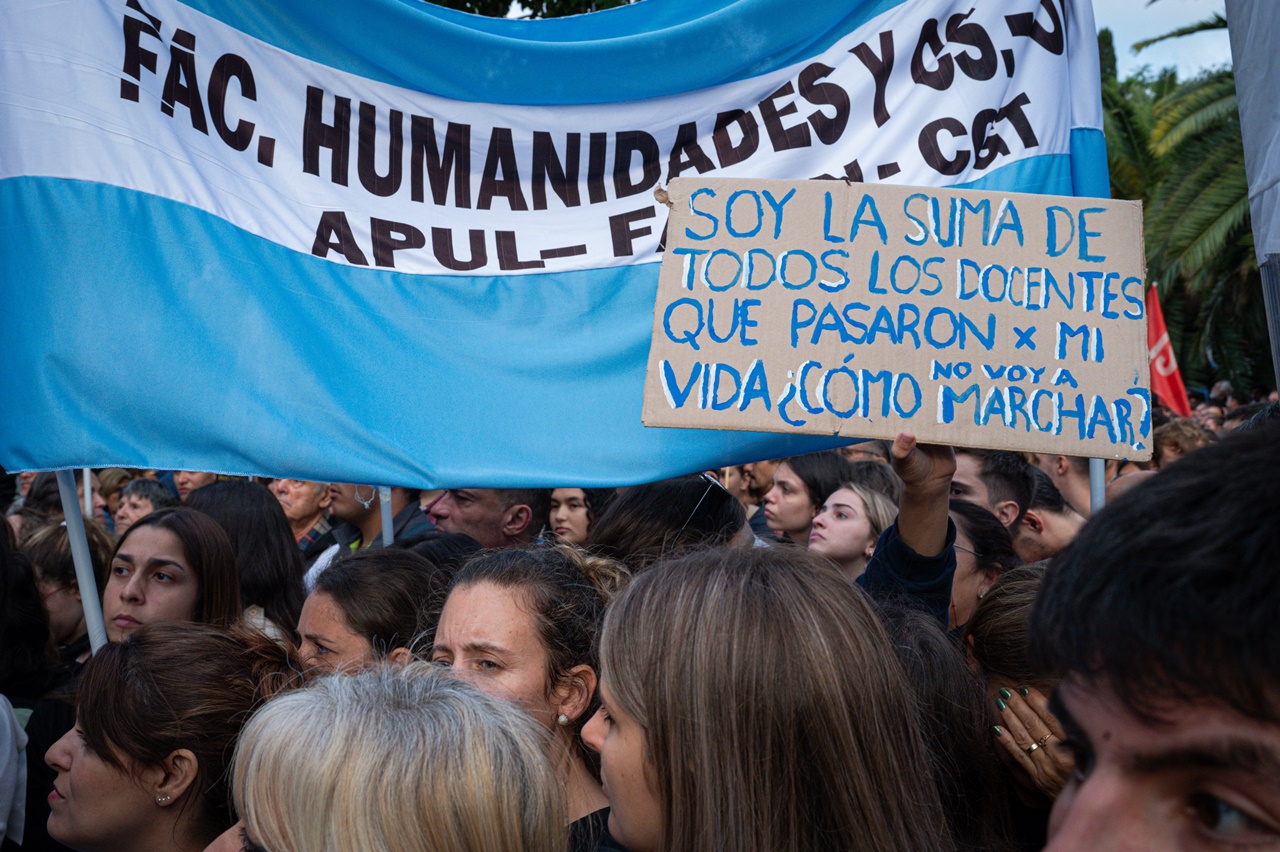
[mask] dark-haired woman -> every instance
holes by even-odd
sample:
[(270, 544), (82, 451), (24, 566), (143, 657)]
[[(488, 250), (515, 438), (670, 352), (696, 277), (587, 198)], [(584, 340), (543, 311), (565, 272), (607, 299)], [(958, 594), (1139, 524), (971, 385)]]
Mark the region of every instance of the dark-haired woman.
[(557, 540), (580, 546), (586, 543), (591, 526), (616, 494), (615, 488), (556, 488), (551, 492), (549, 526)]
[(446, 573), (416, 553), (397, 548), (370, 548), (340, 557), (316, 580), (316, 587), (306, 599), (298, 626), (301, 657), (309, 667), (325, 671), (358, 671), (384, 659), (397, 664), (428, 656), (448, 581)]
[(836, 451), (825, 451), (786, 459), (779, 464), (773, 475), (773, 485), (764, 498), (765, 514), (769, 528), (780, 538), (806, 547), (813, 520), (830, 495), (851, 479), (848, 461)]
[(45, 759), (57, 773), (50, 796), (49, 832), (55, 839), (80, 852), (122, 852), (145, 849), (151, 852), (199, 852), (233, 824), (228, 795), (228, 763), (241, 727), (264, 699), (299, 682), (298, 665), (291, 653), (256, 631), (242, 627), (222, 628), (193, 624), (159, 624), (138, 629), (122, 642), (110, 644), (96, 654), (85, 667), (76, 704), (77, 726), (49, 749)]
[(742, 504), (709, 474), (678, 477), (635, 486), (619, 493), (593, 526), (588, 537), (587, 548), (605, 558), (622, 562), (633, 574), (641, 572), (659, 558), (729, 543), (741, 535), (747, 544), (752, 540)]
[(1056, 745), (1066, 737), (1062, 726), (1049, 710), (1048, 697), (1058, 685), (1059, 678), (1034, 666), (1029, 653), (1029, 618), (1046, 574), (1043, 562), (1014, 568), (1002, 574), (976, 607), (963, 632), (964, 644), (986, 685), (988, 697), (997, 714), (994, 735), (1007, 772), (1009, 795), (1020, 849), (1042, 849), (1046, 840), (1049, 811), (1075, 766), (1069, 751)]
[(1012, 539), (1006, 527), (988, 510), (968, 501), (954, 499), (949, 502), (950, 516), (956, 527), (955, 549), (956, 553), (956, 567), (952, 585), (949, 628), (954, 629), (963, 627), (971, 616), (977, 604), (1005, 571), (1023, 564), (1014, 547)]
[(304, 561), (279, 500), (260, 484), (246, 481), (223, 481), (209, 484), (191, 491), (186, 500), (187, 507), (205, 513), (214, 519), (226, 532), (235, 554), (245, 621), (278, 640), (293, 639), (292, 632), (300, 614), (305, 596), (302, 577), (305, 571)]
[(626, 578), (619, 564), (585, 555), (571, 547), (560, 547), (492, 553), (475, 558), (455, 577), (441, 616), (431, 659), (471, 679), (481, 690), (519, 703), (553, 738), (552, 764), (556, 767), (575, 851), (612, 848), (606, 828), (607, 802), (598, 780), (598, 761), (580, 740), (580, 730), (598, 706), (596, 637), (608, 598)]
[(103, 612), (108, 640), (120, 641), (146, 624), (190, 621), (227, 627), (241, 618), (238, 575), (233, 550), (224, 530), (209, 516), (186, 507), (156, 511), (136, 521), (117, 544), (103, 598)]

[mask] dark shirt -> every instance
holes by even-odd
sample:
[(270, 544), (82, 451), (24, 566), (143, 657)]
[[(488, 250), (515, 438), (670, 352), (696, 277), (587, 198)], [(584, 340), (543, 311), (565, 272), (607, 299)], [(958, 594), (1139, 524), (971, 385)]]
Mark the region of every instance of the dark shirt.
[(570, 852), (622, 852), (622, 849), (609, 833), (607, 826), (608, 817), (610, 812), (609, 808), (604, 808), (588, 815), (570, 824)]
[(49, 837), (47, 827), (50, 809), (47, 799), (56, 777), (56, 772), (45, 763), (45, 754), (50, 747), (75, 726), (75, 713), (69, 688), (59, 695), (41, 699), (35, 706), (25, 730), (29, 738), (26, 754), (28, 770), (24, 836), (22, 851), (38, 850), (42, 852), (71, 852), (68, 848)]
[(902, 541), (898, 533), (896, 522), (882, 533), (865, 571), (856, 581), (874, 600), (894, 599), (929, 613), (938, 618), (944, 629), (948, 628), (952, 581), (956, 566), (955, 548), (956, 528), (949, 518), (946, 543), (942, 553), (932, 557), (921, 556)]
[(775, 534), (767, 525), (766, 515), (763, 507), (759, 507), (749, 520), (749, 526), (755, 536), (760, 539), (766, 542), (772, 543), (778, 540)]

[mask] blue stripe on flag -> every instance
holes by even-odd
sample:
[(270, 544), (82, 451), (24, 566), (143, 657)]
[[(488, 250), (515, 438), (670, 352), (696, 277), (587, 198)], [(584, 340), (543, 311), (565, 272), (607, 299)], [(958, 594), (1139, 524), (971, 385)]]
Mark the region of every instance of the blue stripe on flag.
[(497, 103), (558, 105), (620, 102), (670, 95), (763, 74), (811, 58), (865, 22), (902, 4), (903, 0), (708, 0), (647, 0), (611, 10), (567, 18), (525, 21), (485, 19), (420, 2), (397, 0), (331, 0), (319, 6), (309, 0), (246, 2), (242, 0), (187, 0), (189, 6), (287, 52), (367, 78), (460, 100)]
[[(547, 486), (549, 471), (562, 483), (587, 486), (633, 483), (764, 457), (778, 457), (846, 444), (847, 440), (736, 432), (643, 428), (641, 399), (659, 265), (507, 278), (425, 277), (345, 267), (280, 247), (189, 206), (100, 184), (42, 178), (0, 180), (0, 250), (6, 258), (6, 283), (0, 306), (6, 332), (0, 339), (0, 410), (5, 412), (0, 461), (8, 469), (120, 464), (166, 469), (185, 467), (233, 474), (270, 472), (300, 478), (426, 486)], [(378, 389), (354, 382), (354, 376), (385, 377)], [(23, 317), (54, 317), (52, 325)]]
[(1105, 136), (1101, 129), (1093, 128), (1073, 128), (1069, 139), (1070, 149), (1072, 186), (1068, 194), (1087, 197), (1111, 198), (1111, 194)]

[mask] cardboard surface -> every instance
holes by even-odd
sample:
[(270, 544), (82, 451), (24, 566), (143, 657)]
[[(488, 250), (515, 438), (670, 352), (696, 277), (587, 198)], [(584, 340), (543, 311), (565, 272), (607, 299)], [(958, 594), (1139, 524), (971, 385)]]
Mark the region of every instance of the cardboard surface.
[(889, 439), (904, 429), (927, 441), (963, 446), (1146, 460), (1151, 454), (1142, 213), (1138, 202), (838, 182), (676, 178), (666, 189), (670, 212), (645, 388), (643, 421), (647, 426), (770, 431)]

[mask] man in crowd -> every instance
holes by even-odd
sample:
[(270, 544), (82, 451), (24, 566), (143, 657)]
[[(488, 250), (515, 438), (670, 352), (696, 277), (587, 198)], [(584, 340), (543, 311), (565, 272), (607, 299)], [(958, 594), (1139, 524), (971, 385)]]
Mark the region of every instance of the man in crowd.
[(207, 472), (185, 471), (174, 471), (173, 476), (174, 486), (181, 502), (185, 503), (190, 492), (194, 490), (217, 481), (217, 474)]
[(170, 490), (158, 481), (144, 478), (130, 480), (121, 490), (120, 503), (114, 518), (116, 536), (121, 537), (140, 518), (154, 511), (179, 505), (179, 501)]
[(1275, 625), (1280, 606), (1280, 492), (1274, 478), (1280, 467), (1280, 428), (1239, 431), (1222, 442), (1191, 454), (1103, 509), (1053, 565), (1032, 614), (1028, 630), (1037, 667), (1065, 678), (1052, 701), (1077, 768), (1055, 803), (1049, 827), (1049, 852), (1155, 849), (1280, 848), (1280, 642)]
[[(782, 459), (756, 461), (743, 465), (743, 474), (745, 478), (748, 496), (752, 503), (761, 507), (763, 499), (773, 486), (773, 475)], [(768, 528), (764, 511), (758, 511), (750, 515), (749, 525), (756, 538), (766, 541), (776, 540), (773, 532)]]
[(446, 490), (430, 508), (430, 515), (437, 528), (445, 532), (467, 534), (485, 548), (514, 548), (525, 547), (535, 542), (548, 521), (550, 510), (550, 489), (487, 489), (465, 488)]
[(1028, 464), (1022, 456), (1014, 452), (956, 448), (956, 471), (951, 483), (951, 498), (969, 501), (990, 510), (1014, 535), (1033, 496), (1033, 483)]
[(1033, 480), (1034, 486), (1032, 499), (1016, 528), (1011, 530), (1015, 549), (1024, 562), (1030, 563), (1052, 558), (1064, 549), (1076, 536), (1086, 520), (1068, 504), (1047, 475), (1043, 471), (1028, 465), (1028, 470)]
[(290, 524), (291, 530), (307, 562), (311, 561), (335, 542), (330, 523), (326, 516), (332, 500), (328, 484), (294, 479), (275, 479), (269, 488), (279, 501)]
[(1035, 456), (1035, 465), (1050, 478), (1053, 484), (1075, 511), (1087, 519), (1091, 512), (1091, 498), (1088, 459), (1083, 457), (1040, 453)]
[[(382, 527), (381, 502), (378, 488), (374, 486), (332, 482), (329, 486), (330, 518), (335, 522), (331, 531), (335, 542), (317, 557), (304, 578), (308, 592), (317, 578), (340, 553), (382, 546)], [(431, 522), (422, 512), (418, 503), (419, 489), (392, 487), (390, 491), (392, 514), (392, 542), (407, 548), (433, 529)]]

